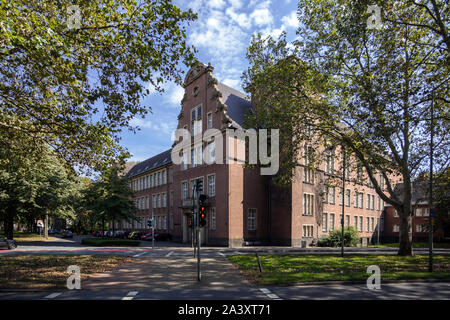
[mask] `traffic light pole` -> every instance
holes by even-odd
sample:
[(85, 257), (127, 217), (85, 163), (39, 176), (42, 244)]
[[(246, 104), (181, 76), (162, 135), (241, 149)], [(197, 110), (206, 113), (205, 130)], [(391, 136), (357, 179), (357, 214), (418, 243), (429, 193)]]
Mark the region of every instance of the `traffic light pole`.
[[(201, 267), (200, 248), (200, 214), (199, 210), (197, 210), (196, 215), (197, 215), (196, 224), (196, 231), (197, 251), (197, 280), (200, 281), (201, 281)], [(198, 206), (196, 207), (200, 208), (200, 206)], [(198, 199), (195, 200), (198, 201)]]
[(154, 231), (155, 223), (153, 209), (152, 211), (152, 249), (154, 249)]

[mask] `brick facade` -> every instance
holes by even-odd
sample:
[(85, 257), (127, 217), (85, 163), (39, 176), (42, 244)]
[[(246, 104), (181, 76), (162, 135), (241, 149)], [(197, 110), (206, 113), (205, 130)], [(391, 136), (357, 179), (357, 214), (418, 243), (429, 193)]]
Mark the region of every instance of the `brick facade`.
[[(145, 219), (152, 216), (165, 218), (166, 224), (157, 224), (157, 229), (171, 233), (176, 241), (191, 242), (191, 233), (188, 227), (188, 214), (190, 213), (192, 192), (191, 185), (195, 179), (203, 179), (204, 193), (209, 196), (208, 203), (208, 224), (202, 231), (202, 242), (207, 244), (233, 247), (247, 244), (264, 244), (298, 246), (307, 246), (333, 229), (339, 229), (342, 207), (340, 203), (339, 160), (339, 153), (335, 153), (334, 173), (324, 163), (311, 173), (314, 178), (312, 182), (305, 181), (304, 176), (307, 168), (302, 164), (297, 167), (294, 180), (288, 188), (276, 187), (271, 181), (271, 177), (261, 175), (259, 169), (249, 169), (238, 163), (230, 164), (211, 164), (189, 165), (185, 168), (170, 161), (163, 161), (161, 154), (147, 160), (152, 166), (146, 169), (142, 163), (133, 167), (127, 175), (133, 189), (137, 181), (161, 171), (166, 171), (166, 182), (160, 185), (145, 184), (145, 188), (138, 188), (135, 198), (149, 198), (150, 205), (139, 210), (139, 215)], [(245, 95), (220, 83), (214, 78), (212, 66), (199, 65), (188, 72), (184, 84), (185, 93), (180, 114), (178, 118), (178, 129), (185, 128), (192, 133), (192, 127), (201, 128), (202, 134), (211, 127), (220, 130), (223, 138), (223, 154), (226, 155), (227, 144), (234, 145), (238, 138), (225, 139), (225, 129), (241, 127), (244, 112), (253, 106)], [(368, 182), (355, 183), (355, 172), (347, 178), (344, 202), (346, 224), (359, 228), (362, 244), (375, 243), (382, 235), (383, 225), (391, 221), (384, 221), (382, 214), (384, 205)], [(165, 193), (167, 197), (166, 206), (153, 208), (152, 196)], [(334, 198), (331, 191), (324, 197), (324, 181), (335, 180)], [(119, 227), (126, 229), (146, 230), (146, 226), (130, 227), (122, 223)], [(210, 194), (208, 177), (214, 177), (214, 193)], [(203, 150), (207, 149), (208, 142), (202, 142)], [(141, 167), (142, 172), (137, 172), (137, 166)], [(361, 207), (360, 199), (361, 194), (363, 202)], [(162, 154), (171, 154), (169, 150)], [(183, 156), (191, 158), (191, 154)]]

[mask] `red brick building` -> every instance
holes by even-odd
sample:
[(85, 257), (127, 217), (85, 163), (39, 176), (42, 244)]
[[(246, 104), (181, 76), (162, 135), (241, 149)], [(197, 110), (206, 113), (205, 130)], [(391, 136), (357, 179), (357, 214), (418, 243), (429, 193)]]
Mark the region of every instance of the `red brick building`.
[[(208, 197), (208, 225), (202, 229), (202, 242), (211, 245), (240, 246), (246, 243), (298, 246), (306, 246), (334, 229), (340, 228), (340, 218), (343, 204), (345, 208), (345, 225), (355, 227), (359, 232), (362, 243), (375, 242), (382, 237), (385, 223), (382, 215), (384, 204), (360, 169), (353, 173), (349, 168), (346, 177), (347, 181), (343, 196), (338, 184), (326, 186), (325, 182), (340, 177), (338, 149), (323, 161), (320, 167), (313, 170), (308, 168), (304, 159), (297, 169), (293, 183), (287, 188), (280, 188), (273, 185), (270, 176), (261, 175), (259, 169), (245, 169), (241, 163), (206, 164), (198, 160), (205, 152), (220, 163), (216, 148), (221, 148), (225, 156), (227, 144), (237, 149), (238, 139), (234, 137), (226, 138), (225, 129), (238, 129), (242, 126), (245, 112), (252, 110), (251, 101), (246, 95), (219, 82), (213, 77), (213, 67), (200, 64), (189, 71), (183, 84), (185, 91), (181, 111), (178, 117), (178, 129), (184, 128), (192, 134), (192, 149), (190, 154), (180, 153), (184, 163), (176, 164), (172, 162), (171, 149), (135, 165), (127, 174), (131, 186), (136, 192), (135, 199), (142, 222), (135, 224), (121, 223), (118, 228), (138, 230), (148, 230), (145, 221), (153, 215), (156, 219), (157, 229), (172, 234), (176, 241), (191, 242), (191, 232), (188, 226), (188, 215), (192, 206), (192, 187), (197, 179), (203, 180), (203, 191)], [(224, 138), (222, 146), (213, 139), (196, 141), (195, 136), (209, 129), (218, 129)]]

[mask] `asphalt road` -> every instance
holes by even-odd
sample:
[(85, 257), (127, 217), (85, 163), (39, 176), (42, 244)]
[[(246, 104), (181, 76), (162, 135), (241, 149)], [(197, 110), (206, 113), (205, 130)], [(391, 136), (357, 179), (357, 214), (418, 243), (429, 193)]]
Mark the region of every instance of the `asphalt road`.
[[(167, 255), (175, 257), (189, 257), (193, 256), (193, 248), (189, 245), (171, 242), (155, 242), (155, 247), (152, 248), (152, 241), (141, 241), (140, 247), (91, 247), (80, 244), (83, 237), (76, 236), (72, 239), (60, 239), (54, 241), (26, 243), (20, 244), (15, 250), (0, 250), (0, 255), (31, 254), (106, 254), (142, 257), (166, 257)], [(256, 253), (277, 254), (329, 254), (331, 253), (340, 254), (340, 248), (311, 248), (277, 247), (273, 246), (267, 247), (247, 247), (235, 248), (213, 247), (201, 247), (202, 255), (209, 257), (223, 257), (229, 255)], [(345, 253), (352, 254), (397, 254), (397, 248), (371, 248), (345, 248)], [(450, 249), (434, 249), (434, 254), (446, 253), (450, 254)], [(420, 254), (428, 254), (428, 249), (414, 249), (415, 253)]]
[(154, 290), (150, 288), (137, 290), (110, 289), (106, 290), (68, 290), (37, 292), (0, 292), (0, 300), (121, 300), (450, 300), (450, 282), (420, 282), (416, 283), (397, 283), (381, 284), (381, 290), (368, 290), (365, 284), (286, 286), (255, 287), (251, 286), (244, 289), (242, 287), (218, 289), (211, 288), (168, 290)]
[[(450, 299), (450, 282), (419, 282), (381, 283), (381, 290), (369, 290), (365, 283), (357, 284), (332, 284), (285, 286), (257, 286), (243, 278), (237, 269), (226, 259), (226, 255), (246, 254), (258, 252), (262, 253), (285, 254), (289, 253), (304, 254), (321, 254), (340, 253), (340, 249), (320, 248), (258, 247), (229, 248), (217, 247), (202, 247), (202, 281), (198, 282), (196, 276), (196, 261), (193, 257), (193, 249), (188, 245), (166, 242), (156, 242), (155, 248), (151, 248), (151, 242), (142, 242), (140, 247), (110, 247), (98, 248), (81, 245), (81, 236), (73, 239), (61, 239), (51, 242), (28, 243), (13, 250), (1, 250), (0, 255), (49, 254), (110, 254), (131, 256), (135, 258), (134, 262), (115, 271), (83, 282), (81, 291), (64, 289), (58, 291), (0, 290), (0, 300), (20, 300), (24, 299), (41, 300), (139, 300), (143, 299), (172, 300), (308, 300), (312, 299), (329, 300), (391, 300), (404, 299), (431, 300)], [(396, 254), (396, 248), (346, 248), (346, 253), (359, 254)], [(450, 253), (450, 249), (438, 249), (434, 253)], [(415, 253), (427, 253), (426, 249), (416, 249)]]

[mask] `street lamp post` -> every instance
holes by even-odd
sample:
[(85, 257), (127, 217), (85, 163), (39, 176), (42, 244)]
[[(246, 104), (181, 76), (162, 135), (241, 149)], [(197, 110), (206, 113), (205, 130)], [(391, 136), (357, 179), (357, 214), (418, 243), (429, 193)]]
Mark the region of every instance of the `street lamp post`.
[(430, 131), (431, 131), (430, 136), (430, 187), (429, 210), (429, 272), (433, 272), (433, 221), (434, 217), (433, 202), (433, 154), (434, 122), (434, 88), (432, 92), (431, 116)]
[(342, 159), (343, 163), (342, 172), (342, 215), (341, 224), (342, 232), (341, 251), (341, 257), (344, 257), (344, 235), (345, 235), (344, 231), (344, 227), (345, 207), (345, 199), (344, 201), (345, 193), (345, 150), (343, 144), (342, 146), (342, 155), (343, 155)]

